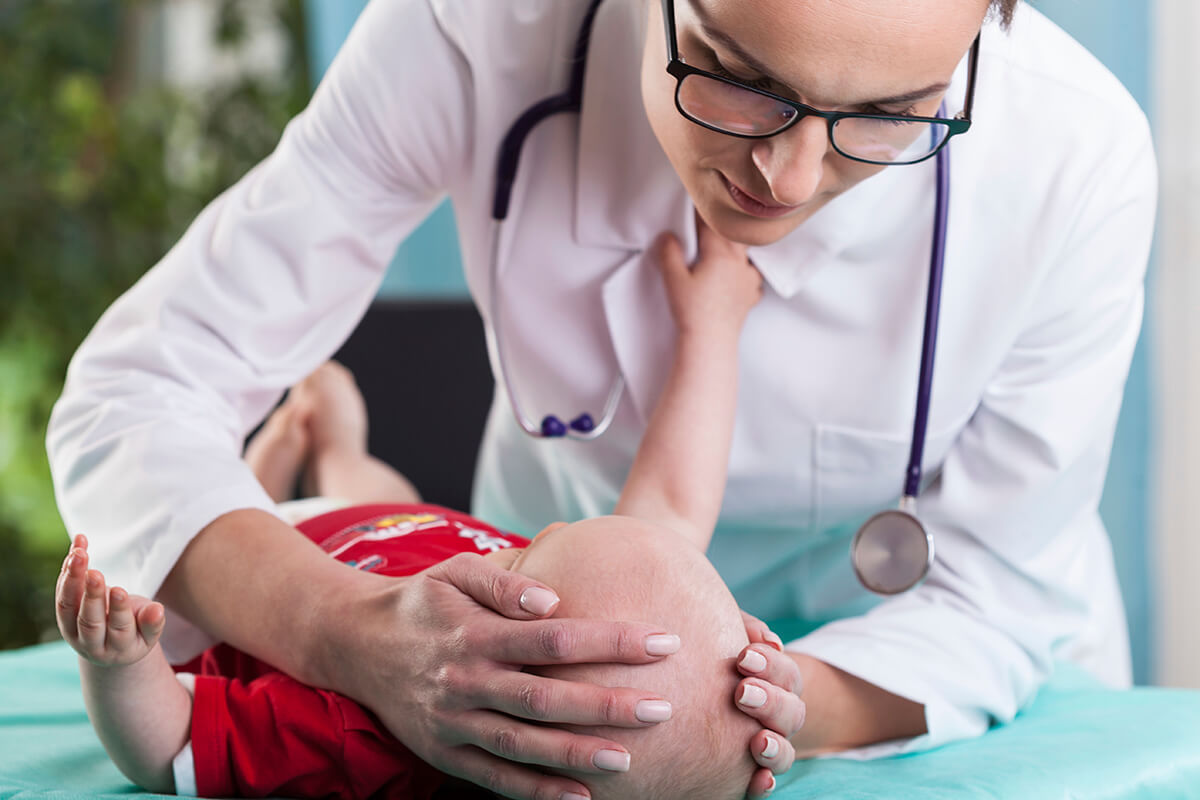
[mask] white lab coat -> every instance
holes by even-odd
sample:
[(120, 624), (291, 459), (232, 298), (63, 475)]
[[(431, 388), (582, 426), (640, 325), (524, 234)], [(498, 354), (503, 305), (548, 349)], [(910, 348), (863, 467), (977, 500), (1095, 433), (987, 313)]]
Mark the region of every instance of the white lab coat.
[[(1097, 508), (1124, 382), (1140, 323), (1157, 187), (1146, 119), (1118, 82), (1078, 45), (1033, 10), (1023, 9), (1008, 35), (991, 23), (983, 32), (974, 128), (952, 145), (952, 189), (945, 280), (920, 513), (936, 538), (937, 562), (923, 587), (878, 605), (853, 581), (847, 539), (864, 516), (897, 501), (907, 457), (918, 368), (933, 207), (933, 163), (885, 170), (832, 202), (786, 239), (750, 253), (767, 280), (765, 298), (750, 312), (741, 343), (739, 402), (725, 503), (710, 554), (745, 608), (761, 616), (838, 620), (789, 645), (926, 706), (929, 734), (899, 746), (921, 748), (981, 732), (991, 720), (1010, 720), (1060, 658), (1075, 660), (1116, 686), (1129, 681), (1128, 646), (1110, 548)], [(522, 109), (564, 87), (584, 3), (558, 0), (377, 0), (368, 8), (307, 110), (289, 126), (276, 152), (206, 209), (171, 253), (104, 315), (75, 358), (48, 434), (52, 467), (66, 527), (91, 536), (94, 562), (131, 590), (153, 594), (193, 534), (224, 511), (274, 507), (238, 458), (242, 438), (287, 388), (334, 352), (371, 302), (394, 248), (447, 193), (454, 202), (469, 288), (485, 319), (495, 365), (490, 300), (498, 289), (511, 381), (531, 415), (597, 413), (618, 371), (629, 385), (610, 433), (592, 443), (532, 440), (518, 431), (503, 389), (497, 389), (480, 462), (474, 511), (498, 525), (532, 533), (548, 522), (610, 512), (666, 373), (674, 333), (657, 273), (643, 251), (661, 230), (673, 230), (695, 251), (691, 203), (650, 131), (640, 102), (641, 0), (605, 0), (595, 25), (581, 117), (561, 116), (541, 124), (526, 145), (501, 248), (500, 286), (489, 285), (488, 251), (495, 156), (499, 140)], [(177, 617), (168, 624), (165, 646), (173, 659), (187, 659), (208, 640)], [(947, 100), (955, 111), (965, 91), (961, 66)]]

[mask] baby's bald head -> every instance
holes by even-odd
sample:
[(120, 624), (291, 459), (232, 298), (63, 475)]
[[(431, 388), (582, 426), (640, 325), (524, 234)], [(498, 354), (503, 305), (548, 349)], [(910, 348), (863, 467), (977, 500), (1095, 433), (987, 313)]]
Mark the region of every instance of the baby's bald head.
[(536, 669), (538, 674), (614, 687), (634, 687), (658, 693), (673, 704), (672, 720), (644, 729), (605, 728), (587, 730), (623, 744), (632, 755), (631, 772), (600, 776), (577, 776), (591, 788), (594, 799), (742, 798), (755, 766), (749, 755), (749, 740), (761, 727), (734, 707), (732, 698), (738, 679), (733, 663), (748, 641), (736, 602), (704, 555), (672, 531), (652, 523), (624, 517), (601, 517), (568, 525), (539, 537), (511, 567), (554, 588), (562, 599), (555, 616), (648, 622), (681, 637), (681, 651), (651, 665), (574, 665)]

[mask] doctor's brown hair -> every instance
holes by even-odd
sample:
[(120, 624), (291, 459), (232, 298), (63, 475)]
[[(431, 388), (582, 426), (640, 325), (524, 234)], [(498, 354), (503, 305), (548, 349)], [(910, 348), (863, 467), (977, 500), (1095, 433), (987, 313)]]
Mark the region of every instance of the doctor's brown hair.
[(1003, 28), (1007, 29), (1010, 25), (1019, 0), (991, 0), (990, 9), (993, 13), (997, 14)]

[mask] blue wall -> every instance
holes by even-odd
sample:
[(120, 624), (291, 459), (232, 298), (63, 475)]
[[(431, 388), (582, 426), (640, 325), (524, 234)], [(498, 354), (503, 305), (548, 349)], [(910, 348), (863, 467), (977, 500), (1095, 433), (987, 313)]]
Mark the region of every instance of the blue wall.
[[(462, 271), (453, 212), (448, 202), (444, 202), (399, 248), (381, 287), (380, 296), (399, 296), (425, 298), (461, 297), (467, 295), (467, 286)], [(314, 75), (323, 75), (360, 12), (366, 6), (366, 0), (307, 0), (309, 45)]]
[[(1148, 588), (1148, 533), (1152, 528), (1149, 486), (1154, 444), (1149, 423), (1150, 387), (1146, 350), (1152, 345), (1144, 332), (1134, 359), (1101, 510), (1112, 535), (1120, 578), (1128, 610), (1136, 680), (1146, 683), (1152, 674), (1153, 611)], [(1149, 70), (1151, 3), (1129, 0), (1037, 0), (1033, 5), (1068, 30), (1116, 74), (1148, 113), (1152, 113)], [(380, 292), (383, 296), (434, 297), (461, 296), (466, 294), (451, 208), (445, 203), (399, 250)], [(308, 0), (311, 53), (316, 74), (323, 73), (367, 0)]]

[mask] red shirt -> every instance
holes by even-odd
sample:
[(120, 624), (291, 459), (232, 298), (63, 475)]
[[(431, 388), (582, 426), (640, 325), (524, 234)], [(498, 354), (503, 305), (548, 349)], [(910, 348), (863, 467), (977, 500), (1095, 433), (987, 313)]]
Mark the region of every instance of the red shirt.
[[(191, 739), (198, 794), (205, 797), (266, 796), (361, 798), (372, 797), (418, 800), (429, 798), (445, 778), (393, 738), (370, 711), (338, 693), (307, 686), (244, 653), (222, 643), (177, 670), (196, 673)], [(528, 540), (498, 530), (467, 515), (434, 505), (390, 505), (356, 506), (324, 514), (302, 523), (297, 527), (332, 556), (351, 567), (392, 576), (411, 575), (461, 552), (483, 553), (511, 547), (526, 547)]]

